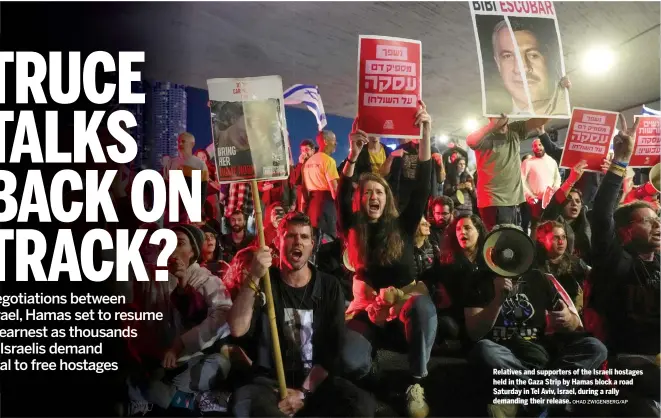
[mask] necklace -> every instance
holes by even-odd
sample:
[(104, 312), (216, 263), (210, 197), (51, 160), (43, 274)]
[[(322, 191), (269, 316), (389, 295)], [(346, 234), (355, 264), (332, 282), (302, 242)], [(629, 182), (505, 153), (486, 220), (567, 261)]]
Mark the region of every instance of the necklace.
[(295, 312), (292, 305), (291, 313), (288, 312), (289, 308), (286, 301), (285, 294), (285, 290), (284, 286), (290, 286), (283, 281), (285, 280), (280, 280), (279, 285), (283, 307), (285, 323), (288, 324), (289, 328), (292, 333), (291, 338), (285, 338), (287, 348), (286, 346), (285, 358), (290, 359), (291, 363), (290, 369), (292, 374), (291, 379), (291, 384), (296, 384), (295, 380), (296, 374), (296, 364), (297, 360), (294, 356), (295, 346), (297, 340), (296, 335), (297, 330), (296, 327), (296, 321), (295, 317), (305, 301), (309, 285), (312, 279), (312, 273), (310, 270), (310, 277), (304, 288), (303, 295)]

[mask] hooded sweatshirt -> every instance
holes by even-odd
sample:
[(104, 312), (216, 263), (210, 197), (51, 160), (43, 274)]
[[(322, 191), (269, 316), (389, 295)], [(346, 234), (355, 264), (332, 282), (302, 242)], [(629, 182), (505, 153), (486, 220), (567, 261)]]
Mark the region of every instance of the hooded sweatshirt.
[(193, 263), (186, 271), (187, 284), (186, 288), (190, 287), (202, 296), (206, 304), (207, 312), (206, 318), (199, 324), (189, 329), (182, 329), (183, 333), (179, 332), (185, 349), (183, 354), (190, 354), (198, 352), (214, 343), (216, 340), (224, 338), (229, 335), (229, 327), (226, 320), (227, 313), (232, 305), (232, 301), (221, 280), (215, 276), (208, 270), (202, 267), (197, 263)]
[(184, 350), (180, 355), (193, 354), (213, 344), (216, 340), (224, 338), (229, 335), (229, 327), (226, 322), (226, 315), (232, 304), (230, 297), (221, 280), (195, 262), (187, 270), (187, 285), (182, 293), (184, 297), (189, 297), (188, 306), (203, 306), (207, 311), (203, 317), (187, 309), (180, 311), (185, 304), (181, 301), (182, 295), (177, 296), (178, 279), (170, 273), (168, 282), (155, 282), (154, 277), (154, 265), (145, 264), (151, 279), (146, 282), (133, 281), (133, 310), (144, 312), (163, 312), (163, 320), (155, 321), (138, 321), (126, 324), (138, 329), (138, 338), (131, 340), (132, 349), (140, 357), (154, 357), (160, 361), (176, 337), (180, 336), (184, 345)]

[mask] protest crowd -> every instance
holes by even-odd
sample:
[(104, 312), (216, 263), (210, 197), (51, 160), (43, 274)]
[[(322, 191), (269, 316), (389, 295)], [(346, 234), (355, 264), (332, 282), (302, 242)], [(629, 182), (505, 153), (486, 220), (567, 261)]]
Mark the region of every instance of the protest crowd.
[[(131, 282), (129, 310), (163, 313), (166, 320), (135, 323), (139, 337), (127, 341), (128, 413), (213, 414), (244, 416), (431, 416), (439, 403), (455, 402), (451, 414), (469, 416), (659, 416), (660, 288), (661, 227), (657, 171), (628, 167), (634, 151), (636, 127), (622, 117), (610, 151), (593, 171), (583, 159), (562, 166), (563, 150), (549, 137), (545, 115), (560, 110), (548, 103), (526, 117), (519, 112), (531, 99), (524, 97), (507, 110), (467, 136), (466, 145), (437, 149), (426, 104), (419, 96), (414, 108), (406, 107), (410, 128), (421, 134), (402, 138), (393, 150), (365, 128), (370, 122), (359, 113), (348, 138), (336, 137), (329, 125), (300, 144), (300, 157), (287, 168), (288, 178), (260, 181), (256, 191), (249, 182), (225, 182), (213, 155), (203, 149), (194, 153), (196, 137), (183, 131), (179, 137), (179, 154), (171, 156), (162, 174), (167, 181), (169, 170), (182, 170), (191, 183), (193, 171), (201, 171), (202, 222), (191, 222), (183, 210), (180, 221), (154, 224), (125, 223), (150, 231), (141, 248), (142, 259), (151, 275), (161, 248), (148, 242), (149, 233), (163, 226), (175, 232), (179, 241), (168, 265), (170, 282)], [(287, 394), (280, 396), (271, 324), (277, 331)], [(496, 259), (500, 233), (514, 244), (514, 257), (504, 262)], [(547, 91), (562, 101), (572, 85), (565, 76)], [(120, 186), (112, 188), (116, 206), (128, 207), (129, 194)], [(213, 126), (214, 141), (232, 141), (232, 128)], [(627, 400), (627, 404), (576, 404), (571, 399)], [(349, 143), (349, 155), (341, 162), (332, 158), (337, 145)], [(533, 154), (521, 157), (522, 142), (531, 140)], [(272, 293), (276, 317), (270, 317), (266, 298)], [(657, 182), (652, 193), (643, 193), (650, 179)], [(497, 386), (495, 381), (517, 377), (516, 382)], [(264, 245), (259, 245), (260, 220), (263, 225)], [(622, 377), (633, 378), (633, 384), (618, 384)], [(260, 152), (251, 144), (239, 152)]]
[[(495, 416), (542, 416), (548, 406), (490, 404), (492, 370), (606, 370), (612, 368), (643, 370), (633, 386), (620, 388), (624, 396), (643, 404), (640, 410), (658, 414), (659, 374), (659, 248), (661, 241), (658, 197), (625, 203), (625, 168), (633, 150), (632, 130), (622, 129), (615, 138), (612, 156), (606, 160), (592, 204), (586, 203), (580, 186), (585, 162), (578, 162), (561, 181), (553, 144), (544, 131), (544, 118), (510, 122), (507, 117), (493, 119), (467, 139), (477, 158), (476, 172), (469, 174), (463, 152), (455, 152), (445, 160), (431, 145), (431, 120), (422, 101), (412, 123), (422, 127), (422, 138), (404, 143), (393, 152), (359, 129), (359, 117), (349, 138), (351, 151), (339, 170), (331, 156), (338, 140), (329, 129), (301, 145), (301, 157), (286, 180), (259, 183), (266, 246), (260, 247), (254, 228), (255, 200), (249, 182), (224, 185), (205, 198), (204, 222), (169, 224), (179, 240), (169, 266), (171, 282), (133, 282), (131, 308), (140, 311), (161, 311), (168, 320), (139, 325), (139, 337), (127, 342), (138, 374), (128, 379), (133, 410), (195, 406), (209, 412), (224, 407), (238, 416), (374, 416), (377, 404), (372, 389), (379, 374), (378, 350), (407, 354), (408, 374), (401, 379), (401, 410), (414, 417), (429, 415), (428, 398), (437, 396), (426, 384), (434, 357), (464, 358), (476, 398)], [(516, 279), (500, 277), (488, 268), (483, 251), (489, 231), (521, 226), (525, 206), (535, 253), (534, 267)], [(262, 277), (269, 270), (288, 393), (283, 401), (278, 399)], [(211, 158), (193, 156), (194, 137), (182, 132), (174, 164), (202, 167), (204, 187), (212, 193), (217, 185)], [(558, 188), (544, 210), (536, 196), (540, 182)], [(146, 267), (153, 264), (161, 248), (145, 243), (141, 250)], [(520, 161), (519, 142), (533, 140), (534, 157)], [(412, 179), (399, 167), (406, 155), (417, 158)], [(114, 188), (116, 203), (129, 198), (120, 188)], [(155, 231), (158, 225), (144, 224), (137, 227)], [(565, 405), (550, 407), (572, 413)], [(456, 193), (466, 196), (460, 204)]]

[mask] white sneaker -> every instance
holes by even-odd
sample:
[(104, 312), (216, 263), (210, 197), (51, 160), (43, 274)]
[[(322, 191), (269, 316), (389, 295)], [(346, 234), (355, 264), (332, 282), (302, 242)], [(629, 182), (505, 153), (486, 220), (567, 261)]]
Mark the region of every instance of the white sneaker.
[(406, 392), (407, 400), (407, 408), (408, 416), (414, 418), (425, 418), (429, 413), (429, 408), (425, 400), (424, 394), (424, 390), (418, 383), (413, 385), (409, 386)]

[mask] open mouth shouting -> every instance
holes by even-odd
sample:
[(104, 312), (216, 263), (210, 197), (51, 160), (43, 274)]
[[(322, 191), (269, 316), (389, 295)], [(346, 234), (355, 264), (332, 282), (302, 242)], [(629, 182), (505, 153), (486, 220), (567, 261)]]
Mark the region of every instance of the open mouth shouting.
[(368, 215), (371, 217), (378, 217), (378, 216), (380, 212), (380, 205), (378, 201), (373, 201), (368, 203)]
[(303, 255), (303, 251), (299, 248), (295, 248), (290, 251), (290, 258), (292, 262), (300, 262), (302, 259)]

